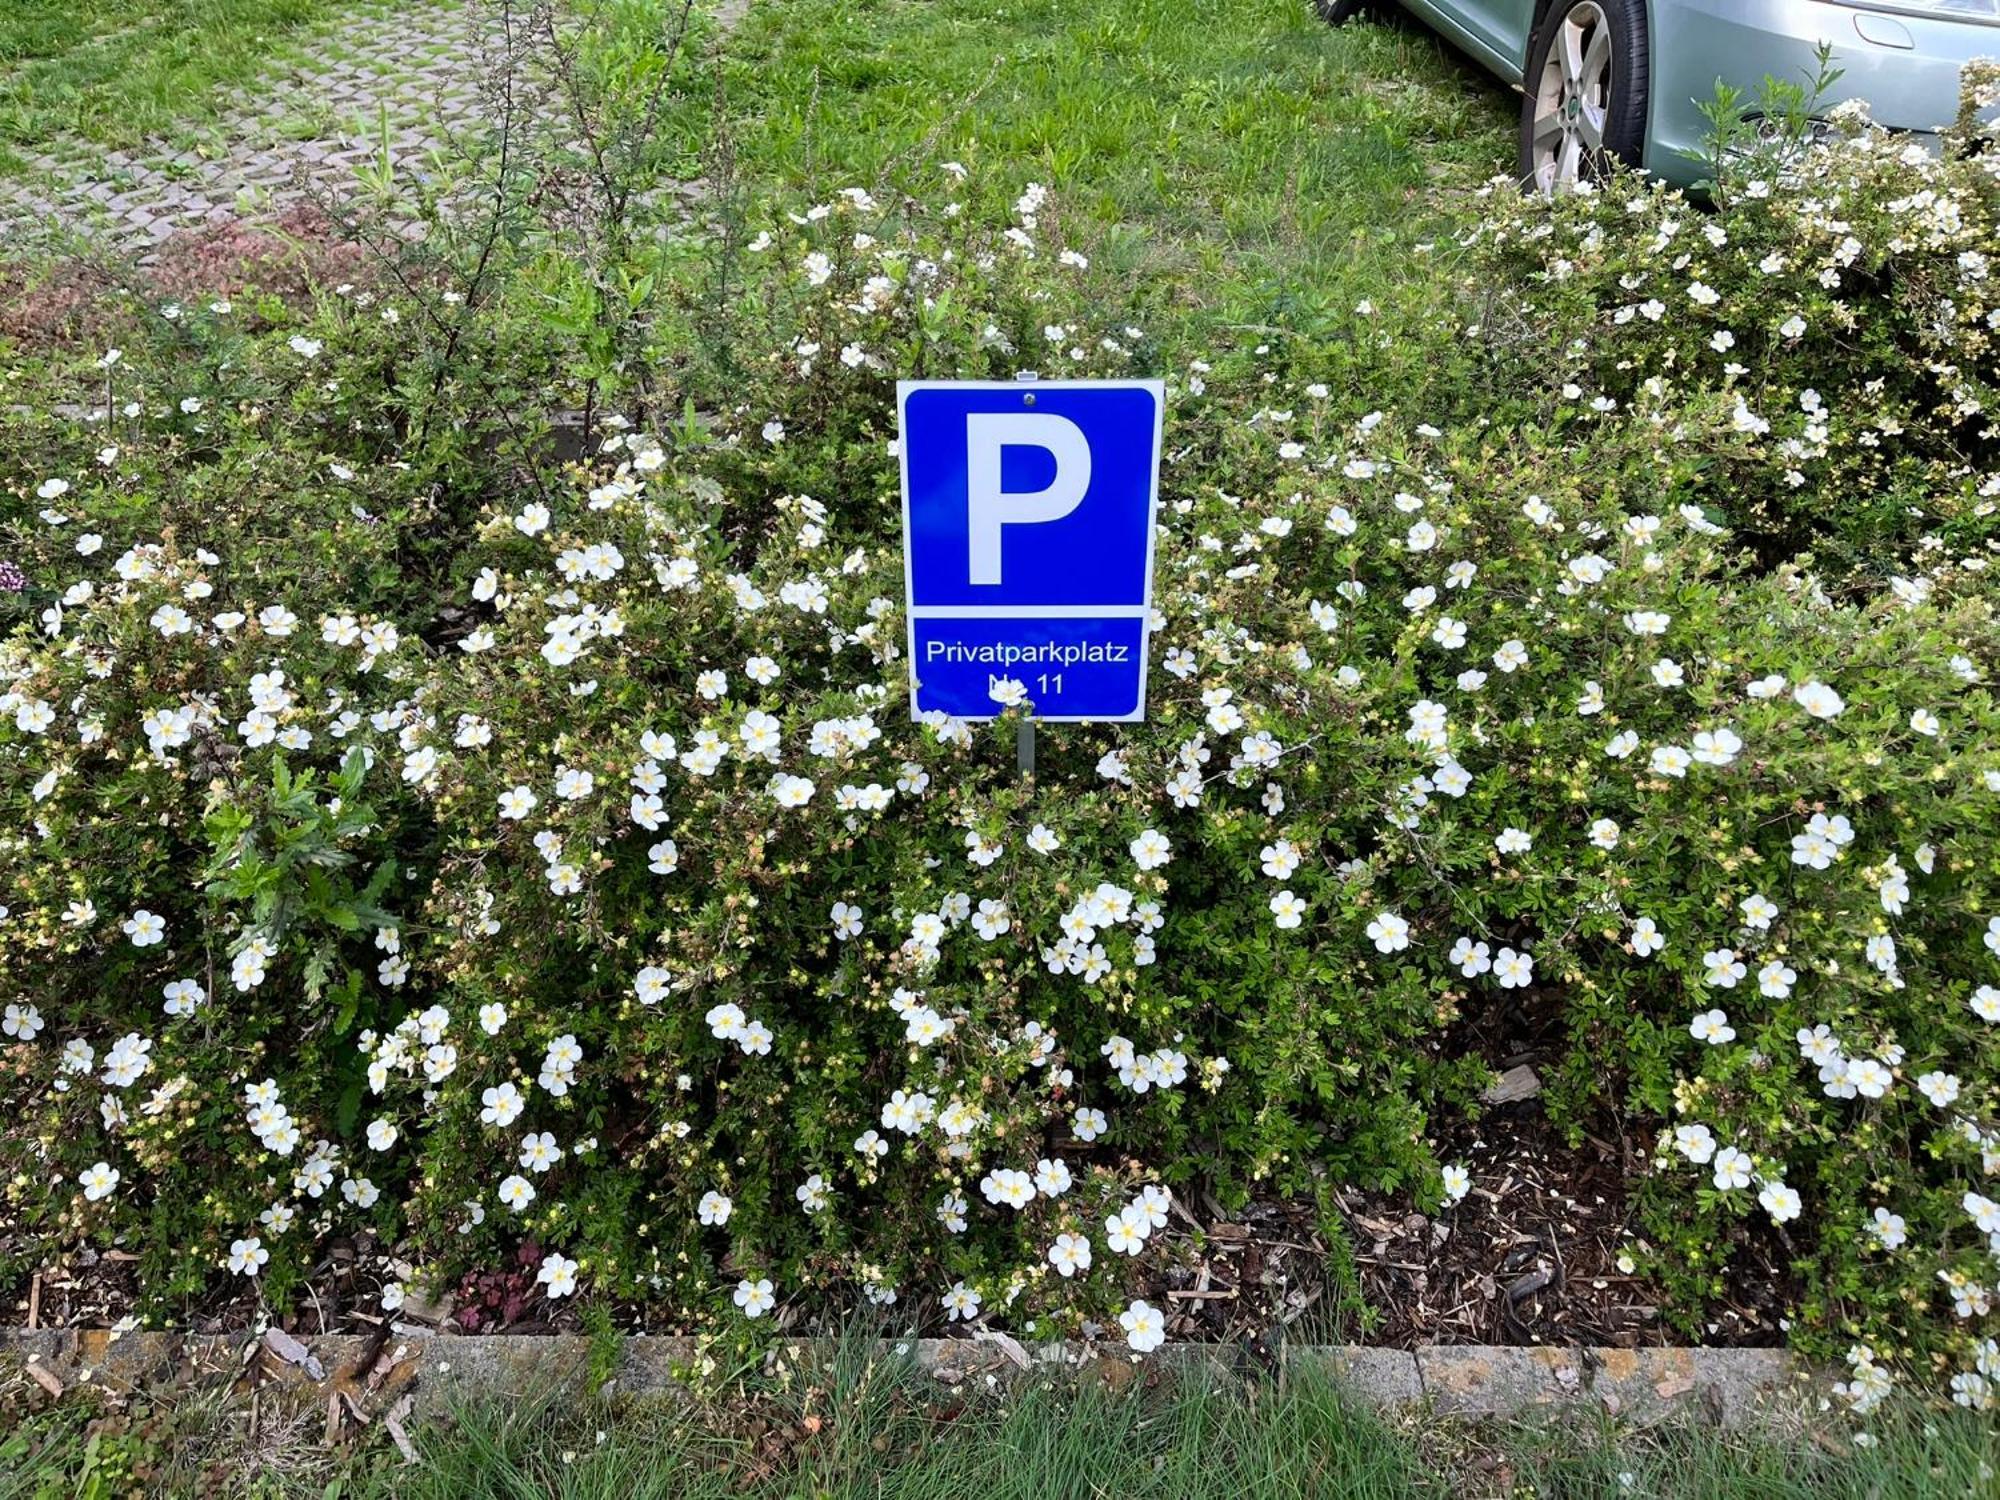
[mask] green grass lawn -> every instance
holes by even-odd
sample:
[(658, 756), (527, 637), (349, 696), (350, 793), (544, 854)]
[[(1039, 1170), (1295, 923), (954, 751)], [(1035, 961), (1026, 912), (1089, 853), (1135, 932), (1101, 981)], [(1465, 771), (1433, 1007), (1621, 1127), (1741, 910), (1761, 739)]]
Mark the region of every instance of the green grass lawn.
[(207, 1493), (428, 1500), (560, 1496), (568, 1500), (863, 1500), (1078, 1500), (1101, 1496), (1190, 1500), (1449, 1500), (1526, 1495), (1597, 1500), (1879, 1500), (1992, 1494), (2000, 1440), (1976, 1415), (1885, 1411), (1869, 1424), (1876, 1444), (1858, 1447), (1843, 1422), (1796, 1420), (1754, 1435), (1679, 1425), (1632, 1431), (1582, 1412), (1563, 1420), (1475, 1424), (1410, 1413), (1384, 1417), (1354, 1404), (1327, 1378), (1299, 1370), (1282, 1389), (1189, 1379), (1157, 1386), (1144, 1376), (1119, 1392), (1047, 1378), (1008, 1388), (953, 1393), (857, 1345), (825, 1366), (752, 1379), (747, 1388), (699, 1402), (535, 1399), (462, 1408), (411, 1425), (416, 1461), (407, 1463), (378, 1424), (329, 1449), (323, 1442), (324, 1408), (193, 1393), (103, 1416), (74, 1405), (22, 1419), (9, 1437), (0, 1418), (0, 1497)]
[(1028, 178), (1060, 190), (1068, 214), (1089, 217), (1104, 254), (1132, 278), (1172, 287), (1184, 303), (1230, 318), (1305, 321), (1315, 308), (1348, 307), (1384, 279), (1429, 272), (1411, 262), (1410, 243), (1431, 225), (1439, 192), (1474, 184), (1511, 165), (1514, 97), (1423, 30), (1366, 25), (1329, 29), (1304, 0), (791, 0), (753, 6), (730, 45), (727, 76), (740, 160), (752, 175), (832, 190), (899, 166), (959, 159), (975, 172), (964, 191), (1010, 200)]
[(0, 170), (19, 166), (23, 153), (71, 139), (106, 147), (133, 147), (153, 136), (172, 136), (216, 117), (228, 87), (276, 73), (294, 45), (358, 11), (427, 8), (434, 0), (376, 0), (367, 6), (332, 0), (7, 0), (0, 4)]

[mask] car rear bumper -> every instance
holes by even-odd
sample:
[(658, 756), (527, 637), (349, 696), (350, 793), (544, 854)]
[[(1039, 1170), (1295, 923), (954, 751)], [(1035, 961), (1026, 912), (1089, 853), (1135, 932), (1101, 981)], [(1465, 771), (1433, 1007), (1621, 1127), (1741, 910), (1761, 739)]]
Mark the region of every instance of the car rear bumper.
[(1717, 78), (1728, 77), (1753, 97), (1764, 75), (1806, 84), (1814, 77), (1820, 44), (1832, 47), (1832, 65), (1843, 72), (1820, 102), (1822, 110), (1847, 99), (1866, 99), (1875, 120), (1892, 128), (1931, 133), (1957, 115), (1960, 69), (1974, 57), (2000, 57), (2000, 25), (1896, 9), (1892, 0), (1878, 7), (1816, 0), (1654, 0), (1651, 94), (1645, 165), (1661, 176), (1683, 184), (1706, 174), (1700, 158), (1709, 126), (1700, 106), (1712, 99)]

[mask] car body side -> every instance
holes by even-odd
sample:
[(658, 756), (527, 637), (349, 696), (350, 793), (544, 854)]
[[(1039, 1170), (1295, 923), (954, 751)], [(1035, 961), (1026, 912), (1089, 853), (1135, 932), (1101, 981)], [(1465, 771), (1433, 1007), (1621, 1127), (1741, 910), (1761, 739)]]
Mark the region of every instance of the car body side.
[[(1721, 78), (1753, 94), (1765, 75), (1804, 83), (1814, 76), (1818, 46), (1827, 43), (1842, 74), (1821, 102), (1822, 109), (1850, 98), (1866, 99), (1877, 122), (1893, 128), (1928, 133), (1950, 122), (1957, 109), (1961, 67), (1975, 57), (2000, 57), (2000, 25), (1894, 4), (1860, 4), (1834, 0), (1645, 0), (1651, 63), (1643, 166), (1682, 186), (1703, 175), (1702, 154), (1709, 123), (1701, 111)], [(1542, 16), (1563, 0), (1400, 0), (1401, 4), (1515, 87), (1522, 86), (1529, 41)]]

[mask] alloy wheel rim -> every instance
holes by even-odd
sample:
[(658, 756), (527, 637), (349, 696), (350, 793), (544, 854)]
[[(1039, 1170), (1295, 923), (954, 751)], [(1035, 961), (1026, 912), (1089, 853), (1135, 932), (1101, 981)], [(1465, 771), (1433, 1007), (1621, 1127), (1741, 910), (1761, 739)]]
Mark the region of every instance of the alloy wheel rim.
[(1574, 185), (1602, 153), (1611, 92), (1612, 45), (1608, 20), (1597, 0), (1583, 0), (1566, 12), (1535, 84), (1530, 158), (1536, 187), (1546, 195)]

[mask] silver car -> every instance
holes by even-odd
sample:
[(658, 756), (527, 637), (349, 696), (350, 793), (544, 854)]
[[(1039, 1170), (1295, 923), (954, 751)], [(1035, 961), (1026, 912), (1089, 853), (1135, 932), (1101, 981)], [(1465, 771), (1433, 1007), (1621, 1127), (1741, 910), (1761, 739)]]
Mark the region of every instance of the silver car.
[(1546, 192), (1574, 180), (1602, 156), (1616, 156), (1684, 186), (1705, 174), (1701, 156), (1710, 125), (1701, 110), (1721, 80), (1755, 95), (1765, 76), (1804, 84), (1815, 77), (1820, 44), (1830, 45), (1840, 76), (1819, 102), (1827, 107), (1849, 97), (1867, 100), (1875, 121), (1912, 132), (1932, 132), (1956, 116), (1960, 67), (1974, 57), (2000, 57), (2000, 0), (1320, 0), (1321, 9), (1333, 21), (1398, 7), (1420, 17), (1524, 94), (1518, 168)]

